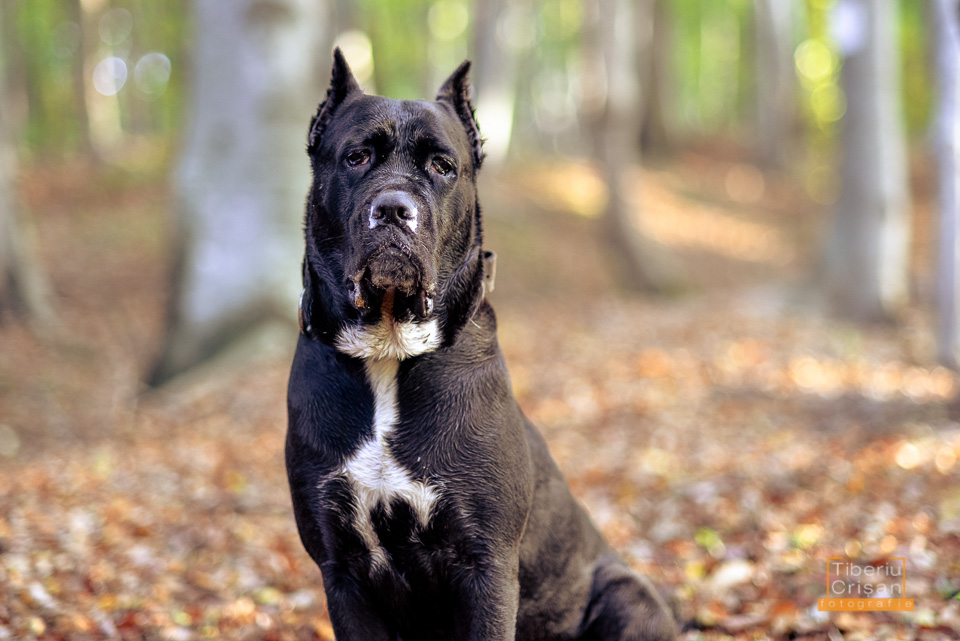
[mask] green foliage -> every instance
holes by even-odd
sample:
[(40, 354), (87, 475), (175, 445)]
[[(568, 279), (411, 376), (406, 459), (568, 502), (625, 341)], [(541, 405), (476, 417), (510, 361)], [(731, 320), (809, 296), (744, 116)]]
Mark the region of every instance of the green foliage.
[[(166, 150), (179, 141), (193, 36), (190, 0), (105, 0), (99, 3), (81, 3), (76, 0), (20, 0), (3, 6), (7, 37), (0, 47), (14, 101), (27, 116), (20, 131), (21, 149), (35, 154), (68, 154), (102, 149), (103, 139), (148, 140)], [(665, 5), (671, 27), (667, 97), (671, 117), (684, 139), (737, 135), (751, 128), (756, 108), (754, 4), (748, 0), (668, 0)], [(366, 86), (379, 93), (402, 98), (429, 97), (454, 64), (475, 49), (477, 0), (361, 0), (338, 4), (333, 35), (353, 30), (369, 40), (374, 62)], [(588, 10), (580, 0), (540, 0), (528, 3), (505, 3), (496, 28), (497, 46), (507, 47), (519, 70), (514, 134), (524, 138), (524, 146), (553, 146), (551, 136), (568, 136), (575, 122), (582, 61), (583, 24)], [(796, 62), (799, 112), (805, 137), (814, 149), (830, 149), (838, 131), (836, 124), (845, 109), (839, 84), (840, 62), (830, 37), (830, 15), (836, 0), (798, 0), (796, 7)], [(923, 3), (901, 0), (899, 45), (902, 50), (904, 114), (909, 133), (921, 137), (929, 126), (934, 93)], [(91, 75), (96, 64), (109, 55), (125, 60), (128, 80), (112, 100), (118, 132), (97, 132), (102, 114), (96, 113), (97, 95), (77, 96), (81, 85), (91, 94)], [(147, 93), (133, 79), (136, 62), (149, 52), (161, 52), (170, 62), (170, 76), (162, 91)], [(118, 42), (106, 42), (97, 33), (105, 13), (120, 9), (132, 18), (129, 34)]]
[(725, 551), (725, 546), (719, 533), (708, 527), (699, 527), (694, 536), (694, 541), (708, 552), (713, 558), (722, 558)]
[(24, 138), (30, 148), (39, 149), (50, 147), (70, 148), (75, 146), (79, 134), (76, 117), (71, 117), (75, 102), (71, 82), (71, 72), (75, 51), (70, 51), (69, 35), (63, 27), (64, 3), (60, 0), (36, 0), (29, 3), (21, 3), (14, 18), (15, 34), (23, 48), (19, 56), (8, 58), (21, 62), (23, 69), (17, 69), (11, 64), (8, 73), (11, 77), (19, 72), (20, 78), (11, 78), (11, 83), (23, 78), (30, 109)]
[(422, 0), (361, 0), (356, 3), (357, 26), (367, 33), (372, 43), (375, 62), (374, 71), (375, 90), (379, 93), (397, 98), (414, 99), (421, 98), (427, 88), (423, 70), (427, 68), (429, 33), (427, 17), (430, 4)]
[(674, 47), (672, 54), (674, 62), (673, 67), (673, 75), (676, 80), (675, 91), (679, 103), (677, 110), (682, 122), (692, 127), (700, 123), (699, 98), (699, 81), (702, 69), (702, 35), (700, 25), (700, 0), (678, 0), (670, 4), (674, 27), (675, 39), (679, 46)]
[[(25, 152), (58, 155), (89, 151), (91, 140), (97, 148), (97, 129), (103, 118), (95, 103), (102, 98), (93, 89), (93, 75), (98, 63), (112, 55), (124, 61), (127, 78), (107, 109), (114, 110), (121, 136), (173, 136), (179, 126), (186, 64), (185, 40), (190, 31), (190, 18), (185, 0), (175, 0), (159, 3), (146, 0), (120, 0), (103, 3), (94, 10), (76, 0), (31, 0), (11, 3), (5, 9), (13, 25), (14, 42), (3, 44), (9, 91), (15, 94), (13, 100), (28, 107), (20, 138)], [(137, 62), (150, 52), (162, 53), (170, 62), (169, 80), (146, 91), (135, 72)], [(110, 29), (110, 13), (123, 18)]]
[(158, 131), (175, 133), (180, 130), (184, 91), (190, 65), (188, 44), (194, 35), (193, 15), (186, 0), (166, 0), (162, 2), (152, 2), (145, 0), (139, 0), (130, 8), (134, 13), (134, 42), (139, 55), (154, 51), (163, 52), (171, 61), (171, 79), (161, 95), (152, 98), (138, 92), (138, 98), (150, 102), (151, 107), (145, 115), (152, 120), (147, 125)]
[(904, 115), (908, 133), (914, 136), (923, 136), (931, 122), (931, 114), (935, 98), (934, 91), (934, 79), (931, 75), (931, 67), (932, 53), (929, 49), (930, 38), (927, 33), (924, 12), (925, 4), (914, 0), (901, 0), (900, 44), (902, 53), (902, 74)]

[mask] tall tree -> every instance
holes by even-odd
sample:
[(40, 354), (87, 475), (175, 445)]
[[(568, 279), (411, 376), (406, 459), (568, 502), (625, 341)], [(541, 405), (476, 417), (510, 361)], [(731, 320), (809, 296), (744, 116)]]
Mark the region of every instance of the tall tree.
[(642, 149), (647, 158), (652, 155), (663, 156), (670, 153), (673, 143), (672, 124), (670, 114), (672, 93), (671, 54), (675, 38), (671, 13), (672, 9), (668, 0), (640, 0), (640, 19), (648, 23), (649, 32), (641, 43), (639, 54), (641, 69), (641, 88), (643, 104), (640, 136)]
[(757, 0), (754, 5), (756, 80), (756, 152), (759, 160), (765, 165), (775, 167), (783, 166), (789, 159), (792, 128), (794, 124), (796, 78), (794, 68), (794, 52), (795, 44), (792, 31), (792, 13), (794, 8), (792, 0)]
[(511, 5), (505, 0), (486, 0), (474, 4), (473, 29), (471, 41), (471, 51), (475, 69), (473, 85), (475, 89), (478, 118), (485, 126), (485, 151), (487, 164), (499, 165), (506, 159), (512, 132), (514, 111), (517, 89), (518, 61), (514, 51), (503, 42), (503, 38), (498, 36), (498, 27), (506, 11), (511, 11)]
[[(37, 260), (27, 222), (18, 208), (14, 193), (14, 183), (18, 170), (18, 158), (9, 115), (11, 110), (5, 77), (6, 52), (0, 50), (0, 322), (6, 316), (15, 315), (35, 325), (43, 325), (52, 321), (53, 317), (49, 288), (44, 274)], [(0, 34), (3, 27), (0, 20)], [(4, 18), (0, 11), (0, 19)]]
[(594, 0), (587, 3), (588, 12), (584, 29), (584, 48), (586, 60), (583, 91), (585, 98), (584, 117), (593, 139), (594, 155), (603, 172), (608, 191), (607, 203), (602, 220), (606, 239), (612, 247), (625, 275), (624, 284), (631, 289), (661, 292), (679, 288), (678, 268), (667, 250), (647, 237), (638, 226), (636, 213), (629, 196), (629, 191), (637, 188), (635, 182), (639, 165), (639, 133), (642, 120), (638, 44), (634, 34), (640, 26), (635, 22), (640, 15), (635, 0)]
[(840, 0), (833, 16), (836, 34), (845, 57), (842, 70), (842, 85), (847, 99), (847, 110), (842, 120), (843, 133), (842, 192), (834, 213), (833, 226), (827, 242), (824, 263), (824, 285), (832, 305), (839, 314), (862, 320), (880, 320), (890, 318), (906, 303), (908, 292), (908, 252), (910, 237), (910, 220), (905, 141), (901, 110), (899, 49), (896, 29), (897, 0)]
[(960, 114), (960, 4), (960, 0), (931, 0), (930, 24), (933, 34), (939, 91), (936, 144), (935, 151), (938, 163), (940, 227), (939, 263), (937, 273), (938, 297), (938, 355), (941, 362), (955, 369), (960, 368), (960, 210)]
[(271, 316), (293, 319), (300, 286), (303, 202), (309, 185), (309, 165), (304, 153), (307, 125), (321, 95), (322, 82), (329, 60), (325, 30), (327, 3), (314, 0), (195, 0), (197, 31), (193, 73), (192, 123), (177, 173), (179, 221), (169, 328), (163, 350), (150, 379), (155, 385), (203, 360)]
[(68, 0), (68, 10), (71, 18), (78, 26), (77, 32), (78, 40), (76, 54), (72, 57), (71, 70), (71, 80), (73, 87), (75, 117), (77, 124), (78, 147), (81, 153), (89, 157), (96, 158), (90, 135), (90, 122), (87, 107), (87, 66), (86, 61), (92, 45), (90, 41), (91, 29), (89, 24), (90, 18), (84, 9), (82, 0)]

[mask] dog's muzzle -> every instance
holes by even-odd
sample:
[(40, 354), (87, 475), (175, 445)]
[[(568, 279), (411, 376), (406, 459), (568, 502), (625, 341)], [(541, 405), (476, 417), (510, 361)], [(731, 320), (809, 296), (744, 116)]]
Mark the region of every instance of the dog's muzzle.
[(422, 321), (433, 313), (436, 287), (436, 270), (432, 263), (432, 257), (426, 250), (423, 239), (417, 233), (420, 221), (420, 211), (414, 198), (405, 191), (389, 190), (376, 195), (369, 208), (362, 252), (354, 269), (345, 283), (352, 306), (363, 315), (375, 314), (381, 307), (384, 295), (389, 292), (395, 302), (388, 311), (400, 320), (409, 313)]
[(394, 302), (388, 311), (400, 321), (408, 311), (419, 320), (425, 320), (433, 313), (436, 285), (432, 282), (426, 285), (421, 275), (423, 271), (404, 258), (400, 258), (401, 252), (391, 249), (373, 258), (363, 271), (348, 281), (347, 286), (350, 301), (353, 307), (363, 315), (383, 310), (381, 306), (383, 299), (388, 293)]

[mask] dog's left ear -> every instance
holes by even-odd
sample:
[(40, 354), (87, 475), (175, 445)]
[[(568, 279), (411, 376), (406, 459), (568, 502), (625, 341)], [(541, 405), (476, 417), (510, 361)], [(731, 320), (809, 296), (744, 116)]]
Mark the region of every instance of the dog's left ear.
[(483, 159), (482, 140), (476, 120), (473, 106), (470, 97), (470, 88), (468, 77), (472, 62), (466, 60), (458, 67), (442, 85), (437, 96), (437, 101), (450, 104), (454, 109), (465, 129), (473, 151), (474, 168), (479, 169)]
[(363, 92), (345, 59), (339, 47), (333, 51), (333, 62), (330, 85), (325, 99), (319, 106), (316, 114), (311, 121), (308, 136), (308, 152), (313, 153), (316, 149), (321, 136), (340, 104), (344, 102), (349, 95)]

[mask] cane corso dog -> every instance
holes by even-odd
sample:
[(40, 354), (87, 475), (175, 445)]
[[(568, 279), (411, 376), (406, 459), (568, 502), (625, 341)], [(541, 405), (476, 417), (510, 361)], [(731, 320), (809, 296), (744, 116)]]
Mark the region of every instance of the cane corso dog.
[(483, 251), (476, 178), (484, 155), (466, 81), (470, 62), (463, 63), (442, 86), (435, 101), (395, 100), (364, 94), (339, 51), (335, 51), (331, 85), (310, 126), (307, 147), (314, 174), (306, 211), (300, 335), (289, 380), (286, 461), (296, 520), (302, 542), (322, 572), (330, 618), (338, 641), (503, 640), (643, 640), (675, 638), (675, 622), (657, 592), (612, 551), (570, 492), (542, 437), (517, 407), (497, 338), (494, 312), (484, 297), (491, 284), (492, 255)]

